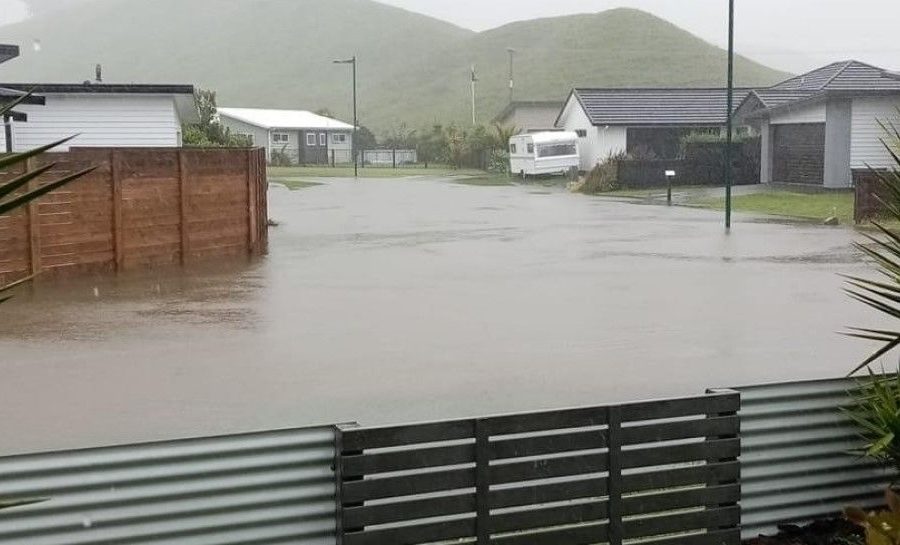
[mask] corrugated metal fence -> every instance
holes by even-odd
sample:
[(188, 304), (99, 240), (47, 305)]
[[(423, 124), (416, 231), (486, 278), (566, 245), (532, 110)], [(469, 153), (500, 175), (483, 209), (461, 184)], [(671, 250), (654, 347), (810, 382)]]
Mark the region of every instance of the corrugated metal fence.
[[(735, 421), (730, 409), (703, 405), (737, 397), (717, 390), (717, 396), (620, 406), (617, 410), (642, 411), (644, 421), (610, 429), (609, 407), (401, 427), (335, 432), (335, 428), (313, 428), (0, 458), (0, 494), (7, 498), (42, 498), (43, 502), (0, 512), (0, 542), (21, 545), (92, 545), (161, 543), (198, 544), (334, 544), (338, 511), (360, 520), (345, 522), (358, 544), (387, 542), (365, 529), (372, 523), (405, 521), (416, 516), (454, 514), (454, 524), (466, 526), (457, 536), (472, 537), (478, 520), (491, 520), (490, 532), (518, 531), (561, 524), (589, 524), (591, 528), (554, 530), (541, 537), (579, 541), (579, 536), (634, 537), (681, 528), (684, 521), (731, 526), (716, 510), (664, 516), (631, 533), (627, 524), (604, 526), (601, 519), (687, 506), (688, 500), (715, 507), (733, 501), (739, 469), (742, 537), (775, 532), (778, 524), (808, 521), (840, 512), (845, 505), (876, 506), (892, 476), (851, 452), (862, 443), (840, 407), (847, 404), (854, 380), (838, 379), (733, 388), (740, 393), (740, 438), (719, 427)], [(694, 483), (671, 480), (716, 468), (735, 470), (726, 482), (701, 480), (701, 486), (660, 493), (661, 489)], [(509, 503), (524, 512), (493, 512), (477, 499), (487, 489), (493, 500), (506, 494), (521, 493), (524, 503)], [(633, 489), (627, 483), (657, 474), (632, 472), (645, 462), (664, 466), (676, 462), (692, 462), (681, 469), (660, 471), (660, 479)], [(345, 492), (362, 489), (367, 495), (337, 499), (335, 463), (347, 472), (349, 463), (358, 469), (342, 475)], [(431, 500), (425, 503), (383, 504), (384, 498), (424, 492)], [(439, 465), (441, 472), (371, 478), (370, 473), (414, 468), (414, 473)], [(464, 479), (452, 497), (434, 497), (435, 491), (447, 490), (450, 476)], [(528, 532), (504, 535), (500, 541), (533, 543)], [(607, 458), (617, 440), (626, 445), (618, 462)], [(688, 405), (695, 406), (703, 418), (679, 420)], [(395, 451), (394, 444), (423, 443), (424, 450)], [(622, 471), (623, 484), (613, 487), (606, 471)], [(389, 432), (394, 442), (372, 444), (372, 436)], [(496, 474), (515, 471), (517, 478), (495, 482)], [(521, 421), (524, 428), (496, 428), (497, 424)], [(583, 497), (579, 505), (544, 503)], [(628, 496), (637, 489), (656, 489), (650, 496)], [(514, 526), (496, 526), (498, 517), (518, 521)], [(740, 468), (734, 460), (728, 448), (740, 450)], [(683, 543), (701, 543), (705, 534), (697, 534)], [(342, 437), (344, 443), (335, 457), (335, 443)], [(447, 445), (429, 444), (437, 440), (453, 440)], [(498, 439), (491, 434), (515, 433)], [(520, 488), (506, 489), (513, 480)]]
[(884, 490), (892, 478), (875, 464), (850, 451), (860, 449), (862, 442), (852, 424), (839, 408), (850, 403), (849, 391), (857, 384), (851, 378), (807, 382), (800, 382), (733, 388), (741, 393), (741, 412), (742, 525), (744, 538), (777, 531), (777, 524), (809, 521), (818, 517), (838, 514), (847, 505), (872, 506), (881, 504)]
[(5, 497), (47, 499), (39, 504), (2, 511), (0, 515), (0, 542), (21, 545), (81, 545), (159, 543), (219, 545), (245, 543), (288, 544), (334, 544), (335, 516), (333, 462), (334, 434), (331, 428), (316, 428), (224, 437), (30, 455), (0, 458), (0, 489)]

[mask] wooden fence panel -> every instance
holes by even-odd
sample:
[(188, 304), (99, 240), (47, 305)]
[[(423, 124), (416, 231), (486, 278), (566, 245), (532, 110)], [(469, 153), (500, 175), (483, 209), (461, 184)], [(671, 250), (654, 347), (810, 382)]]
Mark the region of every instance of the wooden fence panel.
[(339, 428), (336, 468), (338, 478), (339, 542), (348, 545), (414, 545), (449, 540), (469, 540), (481, 544), (538, 544), (569, 545), (598, 543), (621, 544), (624, 540), (643, 539), (666, 545), (723, 545), (739, 543), (739, 419), (739, 396), (732, 392), (719, 392), (702, 397), (381, 428)]
[[(12, 281), (34, 272), (60, 272), (120, 270), (188, 263), (203, 260), (259, 255), (267, 249), (266, 175), (263, 154), (260, 150), (220, 150), (153, 148), (73, 148), (70, 152), (46, 154), (34, 160), (32, 167), (55, 163), (53, 168), (34, 182), (34, 187), (49, 180), (92, 166), (99, 168), (87, 176), (42, 198), (31, 206), (0, 218), (0, 283)], [(19, 169), (0, 172), (0, 183), (24, 171)]]

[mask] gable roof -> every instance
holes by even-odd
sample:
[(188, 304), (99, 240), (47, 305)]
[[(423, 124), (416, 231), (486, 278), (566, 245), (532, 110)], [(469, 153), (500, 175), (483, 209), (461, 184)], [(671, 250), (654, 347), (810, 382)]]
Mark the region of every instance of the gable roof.
[(514, 101), (509, 103), (491, 122), (500, 122), (513, 114), (518, 108), (554, 108), (558, 110), (562, 108), (565, 104), (565, 101), (551, 100), (536, 100), (532, 101)]
[(287, 110), (220, 107), (218, 111), (220, 116), (224, 116), (265, 129), (314, 129), (353, 130), (353, 125), (302, 110)]
[(61, 83), (0, 83), (0, 88), (4, 88), (9, 93), (33, 91), (43, 96), (62, 94), (105, 95), (170, 95), (174, 98), (175, 106), (182, 123), (195, 123), (200, 120), (194, 97), (194, 85), (154, 84), (113, 84), (89, 82), (79, 84)]
[(895, 94), (900, 93), (900, 77), (896, 74), (872, 65), (853, 60), (834, 63), (801, 75), (790, 78), (769, 88), (753, 90), (739, 106), (736, 112), (738, 117), (744, 119), (759, 118), (781, 110), (788, 109), (825, 100), (831, 96), (846, 96)]
[[(727, 89), (723, 88), (575, 88), (569, 98), (575, 97), (587, 115), (593, 125), (602, 125), (655, 126), (659, 125), (712, 126), (724, 125), (727, 120)], [(749, 93), (750, 89), (734, 89), (734, 106), (740, 104)]]
[(812, 92), (857, 90), (874, 91), (885, 91), (900, 90), (900, 80), (896, 76), (881, 68), (855, 60), (848, 60), (834, 63), (801, 75), (791, 78), (773, 86), (772, 90), (788, 90)]

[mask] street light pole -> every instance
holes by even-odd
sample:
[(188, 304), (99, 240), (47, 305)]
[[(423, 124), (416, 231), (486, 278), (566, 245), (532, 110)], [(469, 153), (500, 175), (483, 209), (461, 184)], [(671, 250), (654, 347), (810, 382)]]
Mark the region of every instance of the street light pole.
[(733, 166), (732, 151), (733, 139), (733, 113), (734, 91), (734, 38), (735, 16), (735, 0), (729, 0), (728, 45), (727, 108), (725, 167), (726, 205), (726, 216), (725, 223), (726, 229), (730, 231), (732, 220), (732, 200)]
[(512, 104), (514, 96), (514, 56), (516, 52), (515, 48), (508, 47), (507, 50), (509, 57), (509, 103)]
[(359, 163), (357, 150), (358, 124), (357, 101), (357, 58), (355, 54), (351, 59), (343, 60), (334, 60), (334, 64), (352, 64), (353, 105), (353, 129), (351, 147), (351, 152), (353, 157), (354, 167), (354, 177), (358, 179), (358, 163)]

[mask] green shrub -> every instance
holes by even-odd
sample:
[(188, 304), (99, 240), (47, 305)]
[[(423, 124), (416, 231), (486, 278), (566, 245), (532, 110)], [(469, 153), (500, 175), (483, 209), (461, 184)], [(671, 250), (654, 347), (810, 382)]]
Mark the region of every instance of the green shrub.
[(618, 162), (627, 158), (627, 154), (622, 153), (609, 155), (602, 163), (597, 165), (589, 172), (580, 188), (580, 192), (587, 194), (594, 194), (614, 191), (619, 189), (618, 174)]
[(270, 163), (271, 166), (280, 167), (285, 167), (292, 166), (294, 163), (292, 159), (286, 150), (287, 146), (283, 146), (280, 150), (272, 150), (271, 154)]
[(854, 402), (845, 412), (855, 423), (865, 444), (862, 454), (877, 461), (886, 467), (892, 467), (900, 472), (900, 373), (878, 376), (870, 371), (869, 379), (860, 381), (858, 389), (851, 392)]

